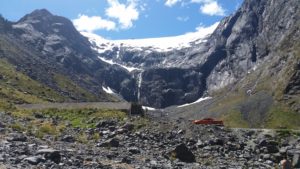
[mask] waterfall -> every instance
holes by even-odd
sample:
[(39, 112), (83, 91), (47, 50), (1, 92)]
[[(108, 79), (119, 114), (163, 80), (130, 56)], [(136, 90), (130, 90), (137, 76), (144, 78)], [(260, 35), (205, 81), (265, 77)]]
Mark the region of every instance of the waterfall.
[(138, 96), (138, 101), (140, 101), (141, 90), (142, 82), (143, 79), (142, 78), (143, 71), (141, 71), (138, 75), (138, 93), (137, 98)]
[(121, 45), (118, 46), (117, 57), (115, 58), (119, 59), (120, 57), (120, 55)]

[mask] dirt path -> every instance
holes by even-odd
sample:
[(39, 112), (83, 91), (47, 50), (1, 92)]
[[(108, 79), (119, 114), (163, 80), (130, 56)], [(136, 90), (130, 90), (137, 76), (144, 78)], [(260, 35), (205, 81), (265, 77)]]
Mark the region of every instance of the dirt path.
[(82, 102), (80, 103), (52, 103), (34, 104), (28, 104), (16, 105), (16, 107), (20, 109), (31, 110), (37, 110), (53, 108), (62, 109), (71, 109), (90, 108), (111, 109), (124, 110), (129, 110), (130, 108), (130, 103), (126, 102)]

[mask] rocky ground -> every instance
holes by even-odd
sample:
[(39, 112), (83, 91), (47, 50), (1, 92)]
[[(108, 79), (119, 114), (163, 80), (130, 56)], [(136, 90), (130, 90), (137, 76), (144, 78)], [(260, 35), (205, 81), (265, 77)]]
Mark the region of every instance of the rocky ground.
[[(259, 168), (276, 168), (283, 158), (288, 157), (292, 162), (295, 168), (300, 167), (300, 135), (295, 131), (289, 131), (285, 130), (279, 131), (265, 130), (229, 129), (225, 127), (194, 125), (183, 119), (179, 119), (176, 121), (169, 121), (166, 119), (147, 119), (147, 122), (142, 124), (134, 122), (140, 117), (129, 118), (126, 122), (121, 122), (114, 120), (103, 120), (98, 122), (95, 128), (79, 129), (81, 128), (65, 128), (63, 132), (58, 136), (46, 135), (41, 138), (38, 138), (25, 130), (21, 131), (9, 126), (17, 121), (20, 123), (26, 123), (26, 119), (21, 120), (13, 118), (10, 114), (2, 112), (0, 116), (1, 121), (0, 126), (0, 168), (106, 168), (127, 169), (136, 168), (145, 169), (149, 168), (154, 169), (175, 168), (179, 169), (184, 168)], [(86, 137), (85, 141), (76, 135), (83, 132)]]

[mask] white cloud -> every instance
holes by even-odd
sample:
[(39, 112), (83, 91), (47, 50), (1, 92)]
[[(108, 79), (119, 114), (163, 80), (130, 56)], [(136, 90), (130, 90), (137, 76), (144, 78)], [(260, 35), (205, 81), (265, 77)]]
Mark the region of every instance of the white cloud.
[(192, 0), (189, 2), (194, 3), (209, 3), (214, 1), (216, 0)]
[(211, 1), (213, 2), (205, 3), (200, 7), (200, 11), (204, 14), (210, 15), (213, 16), (213, 15), (224, 16), (225, 14), (225, 10), (215, 1)]
[(127, 29), (132, 27), (133, 25), (133, 21), (137, 20), (139, 17), (139, 11), (137, 7), (137, 0), (127, 0), (127, 4), (123, 4), (121, 3), (117, 0), (107, 0), (109, 7), (105, 10), (107, 16), (111, 18), (117, 19), (119, 24), (120, 24), (121, 29)]
[(214, 24), (209, 26), (205, 26), (202, 24), (199, 25), (196, 29), (197, 32), (201, 32), (206, 34), (210, 34), (211, 33), (216, 29), (219, 24), (219, 22), (218, 22), (214, 23)]
[(166, 0), (165, 5), (169, 7), (171, 7), (175, 5), (176, 4), (182, 0)]
[(165, 0), (165, 5), (169, 7), (171, 7), (179, 3), (180, 3), (182, 7), (186, 6), (188, 4), (194, 4), (192, 3), (200, 4), (200, 11), (203, 15), (204, 14), (212, 16), (224, 16), (225, 14), (225, 10), (218, 2), (218, 0)]
[(93, 32), (97, 30), (103, 29), (108, 30), (112, 30), (116, 29), (116, 25), (114, 22), (104, 19), (103, 19), (99, 16), (94, 16), (88, 17), (90, 16), (82, 15), (80, 14), (77, 19), (74, 19), (73, 22), (74, 26), (76, 27), (78, 31)]
[(176, 19), (179, 21), (185, 22), (189, 20), (190, 18), (188, 16), (184, 17), (178, 16)]
[(220, 16), (224, 16), (225, 14), (225, 9), (223, 9), (223, 7), (219, 4), (217, 0), (190, 0), (190, 3), (196, 3), (201, 4), (200, 8), (200, 12), (207, 15), (213, 16), (215, 15)]

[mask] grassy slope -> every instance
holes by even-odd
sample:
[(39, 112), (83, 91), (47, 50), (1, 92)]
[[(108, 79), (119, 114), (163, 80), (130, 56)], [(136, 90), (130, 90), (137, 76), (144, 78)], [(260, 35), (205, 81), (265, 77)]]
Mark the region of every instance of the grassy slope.
[[(31, 110), (25, 110), (17, 109), (19, 110), (14, 110), (10, 113), (14, 118), (14, 122), (8, 126), (15, 130), (24, 132), (30, 135), (33, 135), (39, 138), (43, 138), (45, 136), (52, 136), (56, 139), (66, 134), (71, 134), (75, 137), (77, 142), (87, 143), (91, 141), (97, 141), (100, 136), (98, 132), (88, 136), (82, 129), (95, 128), (97, 123), (102, 120), (113, 119), (118, 121), (122, 124), (127, 117), (126, 113), (121, 111), (114, 110), (92, 109), (67, 109), (63, 110), (53, 109), (46, 109), (37, 111)], [(80, 132), (74, 132), (75, 128), (80, 130)]]
[(57, 81), (57, 86), (63, 91), (67, 93), (68, 93), (69, 97), (74, 98), (76, 101), (76, 98), (80, 98), (80, 97), (84, 98), (88, 101), (98, 100), (97, 99), (97, 97), (79, 86), (75, 84), (72, 80), (65, 76), (60, 74), (55, 74), (53, 78), (56, 83)]
[(5, 102), (12, 103), (43, 103), (51, 100), (60, 101), (64, 100), (65, 98), (55, 91), (45, 86), (23, 74), (15, 70), (15, 68), (4, 59), (0, 59), (0, 97), (0, 103), (4, 104)]
[(23, 132), (29, 135), (33, 135), (39, 138), (43, 138), (45, 136), (51, 136), (51, 138), (56, 139), (63, 136), (67, 134), (75, 137), (76, 141), (83, 143), (90, 143), (94, 144), (95, 141), (98, 141), (101, 136), (98, 132), (87, 134), (85, 129), (96, 128), (97, 124), (103, 120), (112, 120), (117, 121), (121, 126), (129, 121), (134, 125), (134, 130), (138, 130), (141, 128), (146, 127), (150, 125), (149, 119), (142, 117), (133, 117), (127, 116), (127, 113), (123, 111), (104, 109), (81, 108), (83, 109), (46, 109), (35, 111), (37, 110), (30, 110), (16, 109), (11, 111), (10, 116), (14, 117), (12, 122), (7, 126), (15, 130)]
[[(227, 126), (234, 127), (281, 128), (300, 129), (300, 113), (292, 109), (292, 104), (300, 104), (300, 95), (294, 95), (288, 99), (285, 99), (286, 95), (284, 90), (295, 71), (293, 68), (300, 60), (300, 45), (296, 45), (292, 50), (291, 55), (287, 56), (286, 51), (282, 49), (282, 52), (277, 52), (283, 56), (278, 60), (273, 60), (260, 66), (260, 69), (247, 75), (244, 79), (240, 81), (236, 87), (236, 90), (230, 91), (223, 89), (216, 92), (215, 97), (222, 95), (226, 95), (225, 99), (218, 100), (214, 105), (210, 107), (209, 112), (222, 112), (222, 118)], [(283, 62), (286, 64), (280, 69), (271, 73), (269, 72)], [(251, 96), (247, 95), (246, 92), (249, 88), (249, 86), (255, 86)], [(246, 115), (242, 108), (245, 104), (249, 108)], [(272, 99), (272, 103), (268, 104), (262, 103), (268, 98)], [(259, 99), (263, 97), (265, 99)]]
[[(60, 72), (52, 73), (42, 72), (46, 70), (41, 70), (40, 76), (46, 76), (52, 86), (53, 87), (49, 87), (47, 82), (42, 81), (34, 80), (25, 74), (20, 71), (15, 70), (17, 66), (11, 63), (18, 62), (26, 62), (22, 65), (18, 65), (19, 67), (24, 65), (28, 66), (28, 63), (34, 63), (36, 64), (31, 66), (39, 66), (41, 69), (44, 68), (39, 65), (40, 62), (44, 62), (44, 60), (39, 57), (32, 51), (27, 50), (24, 45), (17, 42), (4, 35), (0, 34), (0, 102), (0, 106), (5, 107), (11, 103), (41, 103), (49, 101), (54, 102), (70, 102), (79, 100), (82, 101), (99, 101), (103, 100), (110, 101), (117, 101), (117, 99), (103, 92), (99, 91), (99, 93), (93, 93), (79, 86), (77, 82), (73, 81), (70, 77)], [(29, 67), (23, 67), (23, 69), (31, 69), (30, 65)], [(36, 78), (39, 79), (44, 79), (42, 78)], [(40, 64), (42, 65), (46, 63)]]
[(125, 118), (126, 117), (126, 113), (121, 111), (116, 110), (94, 109), (87, 108), (83, 109), (46, 109), (37, 111), (33, 110), (24, 110), (20, 109), (18, 110), (12, 111), (12, 115), (13, 115), (18, 118), (24, 118), (32, 120), (30, 121), (36, 120), (36, 118), (37, 114), (44, 117), (49, 119), (53, 118), (58, 120), (62, 122), (68, 122), (70, 123), (72, 127), (87, 128), (94, 128), (97, 122), (98, 122), (103, 119), (114, 119), (121, 120)]
[(67, 76), (60, 74), (57, 73), (53, 75), (53, 79), (56, 85), (59, 89), (61, 91), (62, 91), (64, 96), (70, 98), (69, 100), (74, 101), (88, 102), (103, 101), (103, 99), (106, 101), (111, 101), (115, 102), (120, 100), (114, 96), (113, 96), (102, 91), (99, 91), (99, 93), (92, 93), (78, 85), (77, 83), (73, 81)]

